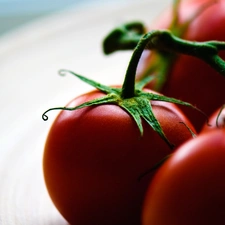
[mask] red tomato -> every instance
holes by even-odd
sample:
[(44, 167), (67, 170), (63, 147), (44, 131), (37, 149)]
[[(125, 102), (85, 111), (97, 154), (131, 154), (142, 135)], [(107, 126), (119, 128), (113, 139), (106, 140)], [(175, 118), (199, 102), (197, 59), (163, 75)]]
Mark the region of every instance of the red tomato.
[(225, 221), (225, 181), (224, 177), (225, 173), (225, 129), (218, 129), (200, 134), (198, 137), (185, 143), (175, 151), (175, 153), (162, 166), (158, 171), (148, 189), (144, 205), (143, 214), (143, 225), (210, 225), (214, 224), (219, 225), (224, 225)]
[[(143, 121), (144, 133), (142, 138), (136, 124), (130, 115), (118, 106), (111, 104), (104, 105), (87, 107), (73, 111), (61, 111), (51, 128), (46, 142), (43, 161), (44, 177), (48, 191), (53, 202), (59, 211), (69, 223), (77, 225), (114, 225), (118, 224), (129, 225), (136, 225), (140, 224), (141, 212), (141, 208), (147, 187), (153, 175), (149, 174), (139, 180), (140, 176), (161, 160), (172, 151), (166, 143), (145, 121)], [(154, 113), (161, 125), (167, 137), (176, 147), (193, 136), (184, 124), (180, 123), (182, 120), (189, 128), (194, 129), (188, 120), (174, 104), (163, 102), (154, 101), (152, 104)], [(68, 106), (71, 107), (93, 99), (98, 98), (104, 95), (101, 91), (93, 91), (76, 98), (70, 102)]]
[(220, 107), (220, 108), (215, 111), (211, 116), (208, 123), (204, 125), (201, 131), (202, 132), (207, 131), (212, 129), (223, 128), (225, 129), (225, 108)]
[[(213, 69), (204, 62), (199, 59), (190, 56), (180, 55), (176, 60), (170, 71), (168, 73), (168, 82), (160, 92), (167, 96), (177, 98), (191, 103), (199, 108), (209, 116), (219, 107), (224, 104), (225, 88), (225, 79)], [(192, 21), (186, 31), (181, 37), (188, 40), (195, 41), (205, 41), (212, 40), (225, 41), (225, 31), (224, 27), (225, 21), (225, 1), (223, 0), (218, 1), (206, 0), (191, 0), (187, 1), (182, 1), (179, 10), (179, 15), (180, 17), (179, 24), (185, 21), (204, 4), (208, 2), (215, 2)], [(199, 132), (204, 122), (204, 117), (189, 108), (181, 106), (182, 111), (188, 116)], [(172, 18), (171, 10), (166, 12), (152, 24), (149, 30), (154, 29), (168, 28)], [(138, 74), (140, 78), (148, 66), (156, 59), (151, 51), (146, 51), (139, 63)], [(225, 60), (225, 51), (221, 51), (221, 57)], [(149, 85), (150, 88), (154, 89), (154, 85)]]

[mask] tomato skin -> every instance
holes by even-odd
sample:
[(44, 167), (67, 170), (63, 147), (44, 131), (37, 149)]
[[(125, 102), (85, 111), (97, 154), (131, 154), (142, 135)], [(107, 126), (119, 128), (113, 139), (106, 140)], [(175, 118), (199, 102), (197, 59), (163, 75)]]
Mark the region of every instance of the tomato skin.
[[(119, 107), (115, 105), (105, 105), (88, 107), (74, 111), (61, 111), (50, 129), (46, 142), (44, 153), (43, 162), (44, 177), (48, 191), (53, 202), (59, 211), (69, 223), (77, 225), (108, 225), (123, 224), (136, 225), (140, 224), (141, 212), (141, 207), (148, 184), (154, 174), (148, 174), (139, 181), (140, 176), (172, 151), (168, 146), (150, 126), (143, 121), (144, 133), (142, 138), (132, 117)], [(165, 133), (170, 141), (177, 146), (192, 137), (187, 128), (180, 122), (183, 121), (194, 130), (190, 123), (174, 104), (163, 102), (152, 102), (153, 110)], [(103, 93), (99, 91), (93, 91), (72, 100), (68, 106), (74, 106), (95, 98), (103, 96)]]
[[(224, 104), (225, 88), (225, 79), (213, 69), (204, 62), (199, 59), (190, 56), (180, 55), (169, 72), (168, 77), (168, 83), (160, 92), (167, 96), (177, 98), (191, 103), (199, 108), (209, 116), (219, 107)], [(205, 41), (212, 40), (225, 41), (225, 30), (223, 27), (225, 23), (225, 0), (221, 0), (206, 9), (197, 17), (192, 21), (187, 30), (182, 36), (182, 38), (193, 41)], [(210, 0), (190, 0), (188, 1), (181, 1), (179, 12), (180, 18), (180, 22), (186, 21), (193, 13), (197, 9), (205, 3), (210, 2)], [(202, 115), (186, 107), (180, 106), (182, 110), (189, 118), (199, 132), (206, 119)], [(171, 10), (168, 10), (157, 20), (150, 26), (149, 30), (156, 29), (168, 28), (171, 20)], [(151, 62), (154, 58), (152, 52), (146, 51), (140, 61), (138, 72), (138, 77), (140, 77)], [(225, 60), (225, 51), (221, 51), (220, 56)], [(154, 89), (152, 85), (147, 86)]]
[(143, 211), (143, 225), (166, 225), (170, 224), (177, 225), (209, 225), (213, 224), (222, 225), (225, 221), (225, 191), (225, 181), (224, 177), (225, 171), (225, 130), (221, 129), (216, 129), (214, 130), (202, 133), (196, 138), (185, 143), (177, 149), (171, 157), (157, 172), (155, 177), (149, 187), (145, 200)]
[[(201, 132), (205, 132), (213, 129), (219, 129), (217, 128), (224, 129), (225, 129), (225, 109), (223, 109), (221, 113), (220, 112), (221, 110), (222, 108), (221, 107), (217, 109), (210, 117), (208, 123), (204, 124), (204, 126), (202, 128)], [(217, 118), (218, 116), (219, 115), (218, 121), (218, 127), (217, 124)], [(219, 114), (220, 113), (220, 116)]]

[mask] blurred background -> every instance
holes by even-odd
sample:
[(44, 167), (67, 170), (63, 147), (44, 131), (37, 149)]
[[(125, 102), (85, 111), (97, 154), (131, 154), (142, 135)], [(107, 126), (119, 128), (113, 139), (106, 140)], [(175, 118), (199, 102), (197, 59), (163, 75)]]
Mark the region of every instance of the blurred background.
[(102, 4), (125, 4), (130, 1), (131, 3), (134, 0), (115, 0), (111, 1), (97, 0), (0, 0), (0, 36), (14, 29), (18, 28), (23, 25), (41, 17), (46, 16), (65, 9), (79, 7), (83, 8), (84, 7), (93, 7), (102, 6)]

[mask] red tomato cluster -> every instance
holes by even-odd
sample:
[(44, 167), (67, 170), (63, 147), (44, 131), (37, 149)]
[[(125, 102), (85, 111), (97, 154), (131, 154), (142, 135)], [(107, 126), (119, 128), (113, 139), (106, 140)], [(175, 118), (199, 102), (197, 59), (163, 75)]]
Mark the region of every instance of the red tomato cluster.
[[(221, 225), (225, 223), (225, 151), (225, 110), (223, 109), (225, 101), (225, 79), (203, 62), (190, 56), (180, 55), (169, 73), (169, 79), (167, 84), (161, 92), (167, 95), (182, 99), (196, 105), (210, 116), (208, 124), (204, 123), (202, 117), (194, 111), (187, 108), (182, 107), (183, 111), (193, 123), (199, 133), (197, 137), (184, 143), (183, 145), (176, 149), (172, 156), (167, 160), (157, 172), (148, 189), (143, 207), (142, 218), (142, 225), (166, 225), (170, 224), (177, 225), (207, 225), (214, 224)], [(185, 39), (197, 41), (216, 40), (225, 41), (225, 31), (223, 27), (225, 23), (225, 0), (216, 1), (191, 22), (183, 36)], [(198, 8), (210, 0), (190, 0), (188, 1), (183, 1), (179, 10), (180, 24), (184, 21)], [(167, 28), (171, 17), (171, 10), (165, 17), (154, 24), (154, 28)], [(142, 59), (139, 69), (139, 73), (143, 73), (151, 59), (151, 53), (146, 52)], [(225, 60), (225, 54), (222, 50), (220, 56)]]
[[(58, 210), (70, 224), (80, 225), (198, 225), (225, 224), (225, 109), (222, 108), (225, 102), (225, 78), (216, 72), (198, 59), (183, 55), (178, 57), (169, 74), (167, 84), (161, 93), (165, 95), (180, 99), (195, 105), (211, 117), (206, 125), (205, 117), (195, 110), (185, 107), (178, 108), (175, 104), (167, 102), (154, 100), (149, 102), (152, 108), (152, 112), (158, 121), (165, 135), (175, 148), (172, 149), (150, 125), (142, 117), (143, 135), (142, 137), (136, 123), (137, 118), (130, 115), (128, 110), (120, 107), (120, 100), (118, 104), (110, 103), (89, 106), (73, 110), (62, 110), (55, 120), (48, 134), (44, 151), (43, 164), (44, 176), (49, 195)], [(194, 41), (217, 40), (225, 40), (225, 1), (221, 0), (210, 6), (190, 23), (183, 37)], [(95, 99), (103, 99), (106, 95), (102, 90), (94, 90), (72, 100), (65, 108), (73, 108)], [(191, 0), (182, 2), (180, 10), (180, 23), (186, 20), (193, 10), (209, 0)], [(153, 59), (150, 51), (149, 55), (144, 54), (140, 62), (138, 73), (139, 77)], [(154, 24), (154, 28), (166, 28), (172, 12), (168, 12), (161, 21)], [(150, 89), (144, 89), (148, 93), (156, 93)], [(225, 58), (224, 51), (220, 55)], [(196, 129), (199, 133), (195, 137)]]
[(165, 225), (169, 224), (178, 225), (208, 225), (212, 224), (223, 225), (225, 222), (225, 181), (224, 177), (225, 173), (225, 131), (224, 112), (221, 116), (219, 128), (216, 125), (216, 119), (219, 113), (215, 112), (210, 119), (212, 126), (211, 128), (205, 127), (195, 139), (186, 142), (176, 150), (173, 154), (157, 172), (156, 175), (150, 185), (146, 195), (143, 210), (143, 225)]

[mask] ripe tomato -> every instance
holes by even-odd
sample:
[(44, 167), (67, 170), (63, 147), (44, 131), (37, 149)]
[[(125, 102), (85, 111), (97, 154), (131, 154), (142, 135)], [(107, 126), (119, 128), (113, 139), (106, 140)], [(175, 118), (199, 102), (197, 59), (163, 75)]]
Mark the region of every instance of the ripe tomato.
[(219, 225), (223, 225), (225, 221), (225, 181), (224, 177), (225, 171), (225, 129), (216, 129), (214, 130), (202, 133), (196, 138), (185, 143), (175, 151), (175, 153), (162, 166), (158, 171), (148, 189), (144, 205), (143, 214), (143, 225), (166, 225), (170, 224), (177, 225), (209, 225), (214, 224)]
[[(182, 55), (177, 57), (174, 64), (168, 73), (168, 79), (166, 84), (160, 92), (167, 96), (177, 98), (191, 103), (199, 108), (209, 116), (219, 107), (224, 104), (225, 88), (225, 79), (204, 62), (199, 59), (190, 56)], [(212, 40), (225, 41), (225, 30), (223, 27), (225, 23), (225, 1), (223, 0), (216, 1), (208, 0), (191, 0), (187, 1), (181, 1), (179, 9), (179, 22), (175, 29), (179, 29), (180, 24), (181, 24), (188, 20), (193, 13), (199, 9), (204, 3), (215, 2), (202, 11), (189, 25), (186, 31), (181, 36), (182, 38), (193, 41), (205, 41)], [(169, 10), (162, 14), (147, 30), (156, 29), (169, 28), (172, 18), (172, 10)], [(142, 77), (149, 65), (156, 60), (155, 53), (153, 52), (146, 51), (139, 63), (138, 73), (138, 77)], [(181, 106), (182, 111), (184, 112), (196, 127), (199, 132), (204, 122), (204, 117), (192, 110), (186, 107)], [(220, 56), (225, 60), (225, 51), (221, 51)], [(155, 90), (153, 83), (148, 86), (149, 87)]]
[(208, 123), (204, 125), (201, 131), (202, 132), (207, 131), (212, 129), (223, 128), (225, 129), (225, 105), (222, 107), (221, 107), (218, 109), (210, 116), (209, 121)]
[[(73, 111), (62, 110), (54, 122), (49, 132), (46, 142), (44, 153), (43, 164), (44, 176), (47, 188), (51, 198), (56, 207), (59, 211), (69, 223), (77, 225), (113, 225), (117, 224), (130, 225), (140, 225), (142, 204), (148, 184), (154, 174), (149, 174), (139, 180), (140, 176), (147, 171), (166, 156), (171, 153), (171, 149), (161, 137), (144, 121), (142, 121), (144, 130), (143, 136), (141, 136), (134, 119), (125, 111), (118, 106), (113, 104), (103, 104), (105, 105), (91, 106)], [(152, 104), (153, 111), (167, 137), (176, 147), (193, 136), (181, 120), (194, 131), (194, 129), (188, 120), (178, 108), (174, 104), (165, 102), (153, 101)], [(100, 91), (96, 90), (80, 96), (71, 101), (68, 106), (70, 107), (75, 106), (87, 101), (101, 97), (106, 94)]]

